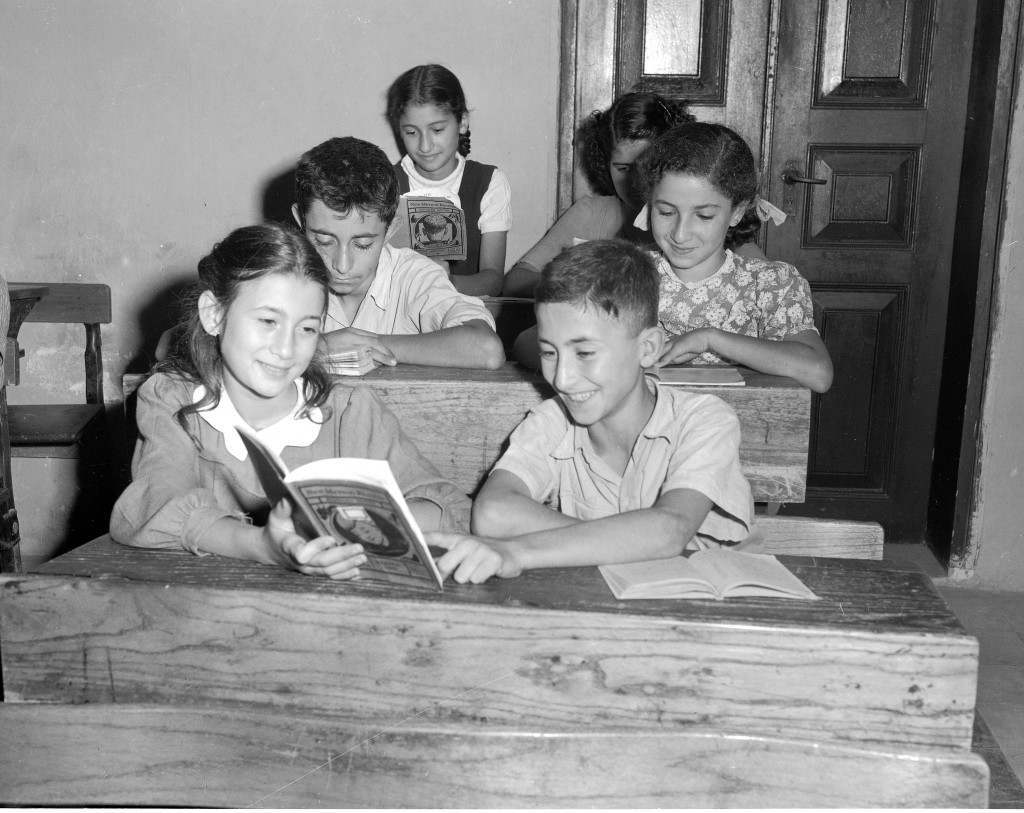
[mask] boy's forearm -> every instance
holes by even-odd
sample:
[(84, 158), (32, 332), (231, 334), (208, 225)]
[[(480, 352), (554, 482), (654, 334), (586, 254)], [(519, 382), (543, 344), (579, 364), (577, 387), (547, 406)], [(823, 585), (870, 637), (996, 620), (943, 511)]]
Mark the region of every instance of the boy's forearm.
[(528, 533), (501, 541), (501, 547), (525, 569), (582, 566), (667, 558), (680, 554), (701, 525), (703, 517), (684, 517), (666, 509), (654, 507), (619, 514), (596, 520), (577, 522), (571, 525)]
[(497, 369), (505, 362), (504, 352), (501, 341), (484, 321), (475, 321), (426, 333), (380, 335), (381, 342), (390, 349), (400, 363), (418, 364), (434, 366)]
[(498, 493), (488, 492), (486, 484), (484, 489), (473, 505), (472, 522), (472, 533), (497, 538), (508, 538), (530, 533), (561, 528), (577, 523), (577, 520), (539, 503), (527, 495), (504, 490)]

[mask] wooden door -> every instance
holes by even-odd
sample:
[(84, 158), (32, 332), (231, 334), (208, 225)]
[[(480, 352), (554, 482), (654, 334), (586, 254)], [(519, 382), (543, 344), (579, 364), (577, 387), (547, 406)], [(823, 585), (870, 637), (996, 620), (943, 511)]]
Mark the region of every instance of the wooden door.
[(816, 400), (813, 412), (807, 502), (790, 512), (881, 521), (890, 541), (921, 541), (924, 537), (950, 279), (950, 263), (960, 169), (975, 1), (971, 0), (781, 0), (774, 101), (765, 125), (770, 129), (768, 196), (790, 214), (784, 226), (766, 230), (767, 256), (792, 261), (811, 282), (820, 328), (837, 372), (831, 391)]
[[(920, 541), (924, 536), (950, 278), (951, 258), (976, 0), (563, 0), (559, 209), (587, 190), (576, 172), (572, 136), (580, 119), (594, 109), (606, 107), (615, 95), (638, 85), (686, 98), (698, 120), (725, 122), (748, 139), (763, 171), (762, 194), (791, 213), (784, 226), (765, 228), (762, 238), (767, 256), (792, 261), (812, 283), (820, 328), (836, 364), (833, 389), (814, 403), (807, 502), (783, 509), (789, 513), (882, 521), (891, 541)], [(825, 183), (783, 183), (782, 173)]]
[(771, 35), (772, 0), (562, 0), (562, 24), (558, 211), (563, 211), (589, 188), (578, 169), (574, 147), (574, 134), (580, 122), (594, 110), (607, 108), (616, 96), (633, 89), (649, 90), (688, 101), (688, 108), (699, 120), (724, 123), (748, 139), (756, 157), (761, 155), (765, 96), (766, 55)]

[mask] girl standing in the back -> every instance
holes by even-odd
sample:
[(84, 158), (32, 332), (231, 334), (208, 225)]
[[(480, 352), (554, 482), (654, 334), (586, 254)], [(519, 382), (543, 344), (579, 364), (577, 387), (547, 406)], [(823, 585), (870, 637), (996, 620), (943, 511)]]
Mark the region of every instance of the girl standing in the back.
[(387, 95), (387, 118), (405, 154), (396, 167), (401, 194), (444, 197), (465, 212), (467, 232), (467, 259), (451, 263), (452, 282), (460, 292), (479, 296), (500, 294), (504, 277), (507, 235), (511, 224), (509, 181), (501, 169), (465, 158), (470, 153), (470, 134), (468, 110), (463, 90), (456, 76), (442, 65), (430, 64), (415, 67), (405, 72), (392, 83)]

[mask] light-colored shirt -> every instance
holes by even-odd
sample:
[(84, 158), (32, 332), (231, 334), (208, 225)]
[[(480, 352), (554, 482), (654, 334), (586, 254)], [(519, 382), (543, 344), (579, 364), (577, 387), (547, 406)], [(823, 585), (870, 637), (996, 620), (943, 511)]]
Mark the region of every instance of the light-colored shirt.
[(331, 295), (325, 328), (328, 332), (348, 327), (353, 327), (384, 335), (405, 335), (431, 332), (460, 325), (473, 320), (482, 320), (495, 329), (493, 317), (479, 298), (462, 294), (455, 289), (444, 270), (433, 261), (409, 248), (397, 248), (385, 243), (382, 249), (375, 276), (353, 319), (349, 320), (345, 314), (339, 298)]
[[(703, 327), (713, 327), (727, 332), (768, 340), (779, 340), (806, 330), (816, 330), (813, 319), (813, 306), (809, 284), (790, 263), (742, 256), (726, 249), (726, 257), (721, 267), (712, 275), (696, 282), (681, 282), (661, 253), (655, 255), (660, 279), (659, 298), (659, 322), (668, 334), (679, 335)], [(708, 351), (694, 359), (693, 363), (720, 363), (724, 360)]]
[(753, 521), (753, 495), (739, 463), (740, 423), (732, 409), (717, 397), (649, 384), (656, 389), (657, 397), (653, 413), (638, 438), (621, 477), (595, 451), (586, 428), (572, 424), (558, 398), (550, 399), (537, 406), (511, 434), (508, 450), (495, 465), (495, 470), (505, 470), (522, 480), (535, 500), (576, 519), (593, 520), (628, 511), (652, 507), (662, 494), (677, 489), (691, 489), (706, 495), (714, 503), (697, 534), (722, 543), (744, 540)]
[[(237, 441), (237, 433), (222, 431), (234, 407), (221, 407), (199, 415), (192, 413), (187, 418), (188, 431), (177, 421), (176, 412), (187, 403), (195, 403), (196, 383), (163, 373), (155, 373), (138, 390), (137, 423), (139, 436), (132, 462), (132, 482), (117, 500), (111, 517), (110, 532), (115, 541), (139, 547), (184, 549), (198, 554), (200, 541), (216, 521), (231, 516), (247, 522), (252, 515), (264, 516), (269, 507), (254, 468)], [(316, 420), (292, 415), (259, 433), (260, 438), (281, 446), (280, 456), (290, 469), (310, 461), (333, 457), (361, 457), (387, 460), (406, 499), (427, 499), (442, 508), (441, 526), (456, 530), (467, 530), (470, 504), (468, 497), (439, 475), (400, 428), (398, 421), (369, 388), (335, 385)]]
[[(488, 186), (480, 201), (480, 214), (477, 225), (481, 233), (509, 231), (511, 227), (511, 191), (508, 178), (499, 168), (495, 167)], [(402, 158), (400, 165), (408, 176), (410, 188), (409, 195), (443, 197), (459, 208), (463, 208), (459, 193), (465, 168), (466, 160), (461, 154), (457, 154), (457, 165), (454, 171), (445, 178), (438, 180), (429, 179), (421, 175), (408, 154)]]

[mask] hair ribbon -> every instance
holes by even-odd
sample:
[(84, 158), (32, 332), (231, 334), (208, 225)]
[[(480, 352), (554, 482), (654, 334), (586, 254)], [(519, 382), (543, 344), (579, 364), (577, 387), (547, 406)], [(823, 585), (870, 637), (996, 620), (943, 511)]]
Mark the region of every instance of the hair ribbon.
[(782, 225), (787, 218), (787, 214), (773, 204), (757, 195), (754, 201), (754, 208), (758, 217), (763, 222), (767, 222), (770, 218), (776, 226)]

